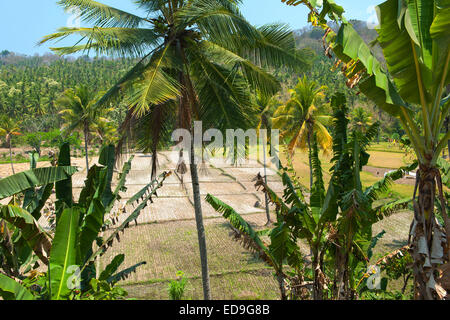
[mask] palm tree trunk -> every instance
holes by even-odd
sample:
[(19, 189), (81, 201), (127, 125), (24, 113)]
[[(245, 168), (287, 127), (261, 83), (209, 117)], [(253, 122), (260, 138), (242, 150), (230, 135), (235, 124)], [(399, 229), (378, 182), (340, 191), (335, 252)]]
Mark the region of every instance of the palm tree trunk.
[(9, 140), (9, 144), (10, 160), (11, 165), (13, 176), (15, 173), (13, 162), (12, 151), (11, 139)]
[[(265, 206), (267, 221), (266, 225), (269, 225), (271, 222), (270, 214), (269, 201), (267, 193), (265, 191)], [(265, 183), (267, 186), (267, 174), (266, 155), (266, 150), (265, 139), (263, 142), (263, 148), (264, 160), (263, 158), (264, 164), (264, 169)]]
[(313, 171), (312, 162), (312, 158), (311, 151), (312, 153), (311, 142), (311, 132), (309, 129), (308, 134), (308, 141), (309, 159), (310, 177), (310, 192), (312, 191), (313, 185)]
[[(449, 132), (450, 118), (450, 117), (447, 117), (446, 122), (446, 130), (447, 134)], [(447, 141), (448, 151), (448, 158), (446, 159), (450, 159), (450, 140)]]
[(211, 296), (210, 283), (208, 261), (207, 255), (206, 236), (203, 221), (200, 192), (200, 187), (199, 183), (198, 170), (197, 166), (195, 162), (194, 143), (194, 138), (192, 138), (190, 159), (191, 159), (190, 167), (194, 201), (195, 214), (198, 236), (201, 264), (204, 300), (211, 300)]
[(84, 130), (85, 146), (85, 152), (86, 168), (87, 176), (89, 172), (89, 165), (88, 148), (88, 144), (89, 136), (88, 138), (89, 130), (88, 126), (85, 122)]

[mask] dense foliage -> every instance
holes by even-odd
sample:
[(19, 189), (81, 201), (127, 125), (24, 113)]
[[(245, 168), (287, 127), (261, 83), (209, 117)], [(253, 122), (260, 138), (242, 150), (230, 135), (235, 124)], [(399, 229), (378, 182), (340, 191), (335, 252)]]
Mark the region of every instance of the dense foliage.
[(114, 59), (81, 57), (76, 59), (72, 58), (61, 58), (55, 55), (34, 56), (32, 57), (17, 55), (13, 53), (8, 53), (0, 56), (0, 113), (14, 119), (22, 119), (22, 126), (27, 132), (48, 131), (59, 128), (62, 123), (57, 111), (56, 101), (65, 90), (73, 88), (81, 84), (87, 85), (92, 90), (96, 92), (110, 88), (133, 64), (133, 59)]

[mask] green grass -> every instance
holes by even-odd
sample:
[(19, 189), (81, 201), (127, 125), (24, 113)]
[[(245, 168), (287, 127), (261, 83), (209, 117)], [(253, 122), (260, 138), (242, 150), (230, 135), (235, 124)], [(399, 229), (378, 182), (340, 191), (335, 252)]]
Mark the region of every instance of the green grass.
[(371, 156), (368, 163), (369, 166), (378, 167), (382, 168), (397, 169), (405, 165), (404, 157), (404, 153), (400, 153), (381, 151), (368, 151)]
[[(370, 151), (371, 156), (368, 165), (371, 166), (383, 168), (396, 169), (405, 165), (403, 158), (403, 154), (393, 152), (377, 151)], [(309, 189), (310, 180), (309, 179), (310, 172), (309, 167), (309, 161), (307, 152), (304, 150), (297, 149), (293, 159), (294, 169), (302, 184)], [(410, 185), (406, 185), (395, 183), (391, 186), (392, 196), (395, 198), (402, 198), (412, 196), (414, 187)], [(323, 170), (324, 181), (327, 185), (331, 177), (329, 171), (332, 166), (330, 162), (332, 156), (320, 154), (320, 158)], [(361, 180), (364, 187), (368, 187), (382, 179), (369, 172), (362, 171), (361, 174)], [(283, 163), (285, 163), (285, 157), (282, 153), (280, 157)]]
[(395, 153), (404, 153), (404, 150), (402, 150), (400, 144), (396, 143), (396, 144), (388, 142), (380, 142), (371, 145), (368, 150), (371, 151), (381, 151)]
[[(14, 159), (13, 157), (13, 164), (18, 164), (29, 163), (30, 161), (28, 158), (22, 157), (22, 159)], [(48, 162), (52, 160), (51, 158), (47, 157), (42, 157), (40, 158), (39, 158), (38, 162)], [(6, 160), (2, 159), (0, 160), (0, 164), (9, 164), (11, 163), (10, 160)]]

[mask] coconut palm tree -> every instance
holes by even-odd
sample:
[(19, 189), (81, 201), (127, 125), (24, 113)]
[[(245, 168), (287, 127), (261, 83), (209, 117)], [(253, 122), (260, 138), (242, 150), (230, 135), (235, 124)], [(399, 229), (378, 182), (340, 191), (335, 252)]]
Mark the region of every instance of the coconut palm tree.
[[(258, 121), (257, 132), (259, 136), (261, 129), (267, 129), (267, 142), (269, 146), (270, 144), (269, 136), (271, 138), (272, 120), (272, 115), (277, 104), (277, 101), (274, 96), (268, 96), (263, 94), (258, 90), (255, 95), (255, 102), (258, 109)], [(267, 185), (267, 154), (266, 150), (267, 146), (264, 142), (263, 145), (263, 154), (264, 178)], [(271, 224), (269, 201), (267, 194), (265, 194), (265, 205), (267, 221), (267, 225)]]
[(84, 137), (85, 149), (86, 168), (87, 172), (89, 168), (89, 156), (88, 151), (91, 138), (91, 133), (94, 129), (103, 127), (107, 120), (101, 116), (108, 110), (98, 108), (96, 103), (101, 95), (94, 93), (87, 85), (81, 85), (73, 89), (66, 90), (62, 96), (56, 101), (56, 105), (61, 109), (59, 113), (65, 122), (63, 129), (63, 132), (67, 135), (77, 130), (83, 132)]
[[(281, 0), (291, 5), (305, 4), (310, 10), (309, 20), (316, 26), (320, 26), (325, 32), (326, 54), (337, 59), (336, 67), (340, 66), (350, 88), (355, 87), (381, 109), (400, 121), (417, 156), (419, 167), (414, 194), (414, 218), (411, 230), (410, 243), (415, 281), (415, 299), (445, 299), (450, 293), (450, 219), (446, 211), (447, 205), (443, 192), (441, 175), (437, 162), (450, 137), (450, 131), (440, 137), (446, 119), (450, 112), (450, 7), (449, 0), (388, 0), (377, 6), (379, 25), (377, 29), (378, 37), (376, 41), (382, 49), (385, 62), (380, 62), (373, 53), (370, 46), (359, 36), (352, 24), (343, 17), (344, 9), (331, 0), (318, 1), (300, 0)], [(435, 199), (437, 190), (443, 217), (444, 226), (437, 222), (435, 211)], [(330, 18), (340, 26), (337, 32), (333, 31), (327, 18)]]
[(0, 118), (1, 122), (0, 123), (0, 137), (4, 137), (7, 144), (9, 148), (10, 158), (12, 173), (15, 174), (12, 155), (12, 137), (21, 135), (20, 130), (20, 123), (16, 122), (12, 119), (5, 115)]
[[(79, 34), (86, 42), (78, 42), (75, 46), (52, 49), (61, 54), (92, 50), (99, 54), (139, 57), (139, 61), (97, 104), (103, 105), (124, 93), (130, 110), (122, 127), (124, 135), (131, 132), (134, 137), (139, 137), (138, 146), (142, 149), (151, 151), (153, 155), (152, 174), (156, 172), (157, 148), (169, 138), (174, 122), (178, 128), (193, 131), (194, 120), (202, 120), (204, 129), (213, 127), (221, 130), (238, 127), (244, 129), (248, 127), (255, 112), (249, 89), (259, 89), (265, 93), (272, 94), (279, 90), (279, 84), (275, 77), (265, 71), (268, 66), (304, 67), (306, 59), (300, 59), (297, 53), (292, 32), (284, 25), (267, 25), (257, 28), (248, 23), (239, 11), (240, 0), (134, 0), (142, 12), (142, 17), (90, 0), (62, 0), (58, 3), (67, 9), (72, 7), (79, 8), (83, 22), (94, 24), (94, 28), (62, 28), (57, 32), (44, 38), (42, 42)], [(202, 270), (203, 289), (205, 299), (211, 299), (205, 235), (203, 223), (197, 164), (195, 158), (193, 142), (191, 143), (190, 158), (190, 168)]]
[(117, 134), (117, 126), (113, 122), (108, 119), (101, 117), (100, 120), (95, 122), (92, 127), (93, 131), (97, 134), (98, 138), (98, 140), (102, 146), (105, 145), (114, 144), (116, 143), (118, 139)]
[(320, 146), (324, 152), (328, 152), (332, 146), (332, 137), (325, 126), (331, 122), (331, 116), (325, 114), (324, 94), (326, 87), (320, 86), (314, 81), (310, 81), (305, 76), (299, 79), (298, 83), (294, 89), (290, 91), (291, 97), (286, 104), (279, 107), (275, 112), (273, 118), (273, 127), (281, 130), (281, 137), (285, 139), (290, 139), (288, 146), (289, 152), (293, 155), (297, 147), (304, 149), (308, 148), (309, 153), (310, 175), (310, 187), (312, 190), (313, 182), (311, 148), (314, 137), (316, 137)]
[(362, 107), (357, 107), (350, 113), (351, 119), (351, 126), (355, 129), (359, 131), (364, 133), (373, 123), (372, 120), (372, 115), (367, 110)]

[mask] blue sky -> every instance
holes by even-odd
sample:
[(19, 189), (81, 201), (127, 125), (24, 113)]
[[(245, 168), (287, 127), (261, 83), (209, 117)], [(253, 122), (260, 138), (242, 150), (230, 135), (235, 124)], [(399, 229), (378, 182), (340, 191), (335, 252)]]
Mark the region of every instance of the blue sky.
[[(47, 48), (52, 45), (36, 46), (37, 42), (45, 35), (53, 32), (58, 28), (67, 25), (69, 16), (56, 4), (57, 0), (18, 0), (10, 1), (0, 0), (0, 29), (3, 33), (0, 37), (0, 50), (8, 50), (29, 55), (37, 53), (41, 54), (51, 51)], [(281, 22), (288, 23), (294, 29), (298, 29), (307, 25), (307, 11), (303, 6), (289, 7), (278, 0), (244, 0), (244, 4), (241, 8), (244, 15), (252, 24), (259, 25), (272, 22)], [(380, 0), (336, 0), (336, 2), (344, 7), (346, 11), (345, 15), (348, 19), (353, 18), (368, 21), (373, 14), (367, 9), (384, 1)], [(136, 13), (135, 7), (132, 0), (100, 0), (100, 2), (122, 9)], [(73, 44), (75, 39), (67, 42), (61, 44)]]

